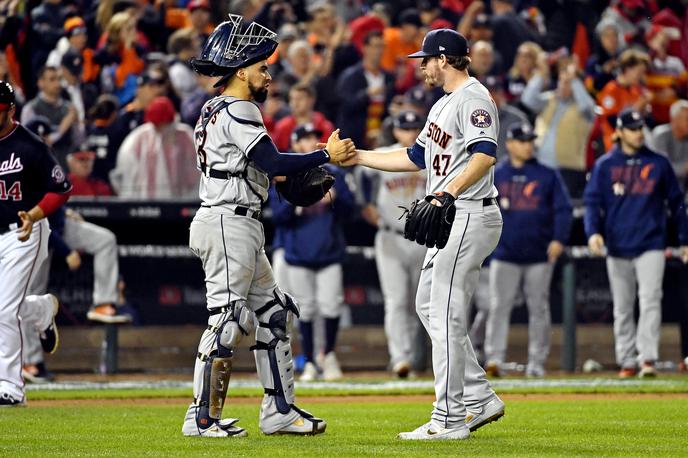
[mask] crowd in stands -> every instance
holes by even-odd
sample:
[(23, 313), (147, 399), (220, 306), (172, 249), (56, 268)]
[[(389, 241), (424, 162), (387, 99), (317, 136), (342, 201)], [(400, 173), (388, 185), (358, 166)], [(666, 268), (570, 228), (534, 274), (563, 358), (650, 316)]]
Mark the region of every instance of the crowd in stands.
[(281, 44), (269, 61), (273, 79), (268, 100), (262, 106), (265, 123), (280, 151), (289, 151), (291, 133), (300, 125), (313, 124), (325, 139), (335, 127), (364, 148), (390, 145), (393, 115), (408, 109), (423, 115), (443, 92), (423, 85), (418, 60), (405, 57), (418, 49), (427, 30), (445, 27), (457, 29), (471, 40), (471, 74), (488, 87), (499, 107), (502, 128), (499, 156), (505, 158), (504, 137), (507, 126), (525, 120), (535, 127), (539, 160), (560, 170), (572, 197), (580, 197), (592, 163), (611, 147), (616, 115), (627, 106), (642, 111), (649, 127), (648, 143), (669, 157), (684, 186), (688, 164), (688, 103), (686, 99), (688, 76), (688, 13), (682, 0), (442, 0), (392, 1), (236, 0), (225, 2), (199, 0), (0, 0), (0, 78), (14, 84), (21, 105), (17, 115), (23, 124), (39, 121), (51, 127), (47, 139), (59, 161), (73, 173), (85, 172), (76, 165), (84, 161), (96, 185), (79, 187), (76, 191), (96, 195), (117, 195), (132, 199), (194, 197), (195, 159), (192, 131), (203, 103), (218, 92), (212, 79), (193, 73), (188, 60), (197, 55), (211, 30), (230, 12), (244, 15), (277, 32)]

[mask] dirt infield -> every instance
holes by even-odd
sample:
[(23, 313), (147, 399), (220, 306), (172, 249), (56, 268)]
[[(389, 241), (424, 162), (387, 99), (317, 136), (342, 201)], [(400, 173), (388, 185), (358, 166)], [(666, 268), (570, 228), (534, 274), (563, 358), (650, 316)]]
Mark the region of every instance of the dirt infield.
[[(505, 401), (561, 401), (594, 400), (604, 401), (638, 399), (650, 400), (655, 399), (688, 399), (688, 393), (644, 393), (638, 394), (616, 393), (564, 393), (542, 394), (503, 394), (499, 396)], [(123, 398), (121, 399), (70, 399), (48, 400), (30, 400), (28, 404), (32, 407), (106, 406), (111, 405), (121, 406), (126, 405), (184, 405), (189, 404), (190, 398)], [(370, 403), (398, 403), (433, 402), (433, 396), (429, 395), (365, 395), (355, 396), (347, 395), (345, 396), (307, 396), (299, 397), (299, 404), (344, 404), (365, 402)], [(228, 399), (228, 405), (235, 404), (243, 405), (260, 404), (261, 397), (239, 397)]]

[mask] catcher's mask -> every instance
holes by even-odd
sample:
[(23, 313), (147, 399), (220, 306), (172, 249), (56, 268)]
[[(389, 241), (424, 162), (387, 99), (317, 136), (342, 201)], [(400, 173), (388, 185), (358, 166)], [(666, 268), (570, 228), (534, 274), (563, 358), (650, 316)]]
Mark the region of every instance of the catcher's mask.
[(191, 60), (191, 66), (197, 72), (203, 75), (212, 77), (223, 76), (214, 86), (218, 87), (224, 85), (229, 78), (240, 68), (246, 67), (269, 57), (275, 50), (278, 44), (276, 40), (277, 34), (269, 29), (255, 22), (243, 23), (243, 17), (235, 14), (229, 14), (229, 20), (218, 25), (209, 37), (201, 51), (200, 56)]

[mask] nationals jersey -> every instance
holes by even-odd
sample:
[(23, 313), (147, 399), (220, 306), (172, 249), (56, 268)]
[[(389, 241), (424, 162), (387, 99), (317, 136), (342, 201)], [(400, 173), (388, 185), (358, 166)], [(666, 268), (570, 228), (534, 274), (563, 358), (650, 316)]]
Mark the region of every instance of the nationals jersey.
[[(466, 168), (471, 156), (468, 147), (475, 143), (485, 141), (497, 144), (499, 124), (497, 107), (486, 88), (472, 76), (452, 93), (446, 94), (432, 106), (424, 128), (415, 142), (425, 148), (425, 163), (428, 170), (427, 194), (444, 191), (449, 183)], [(457, 197), (461, 200), (478, 200), (497, 196), (497, 191), (494, 185), (494, 170), (492, 166), (489, 171), (474, 184)]]
[(21, 211), (28, 211), (41, 201), (46, 193), (65, 193), (71, 191), (71, 185), (61, 168), (45, 143), (21, 125), (16, 124), (13, 130), (0, 140), (0, 228), (16, 223), (20, 223), (17, 213)]
[[(249, 156), (252, 149), (262, 137), (268, 135), (258, 107), (255, 103), (229, 96), (217, 96), (204, 104), (194, 131), (194, 138), (197, 154), (197, 168), (202, 171), (199, 194), (204, 206), (241, 205), (258, 211), (267, 197), (269, 182), (267, 174), (257, 168)], [(219, 172), (224, 174), (223, 178), (212, 177)]]

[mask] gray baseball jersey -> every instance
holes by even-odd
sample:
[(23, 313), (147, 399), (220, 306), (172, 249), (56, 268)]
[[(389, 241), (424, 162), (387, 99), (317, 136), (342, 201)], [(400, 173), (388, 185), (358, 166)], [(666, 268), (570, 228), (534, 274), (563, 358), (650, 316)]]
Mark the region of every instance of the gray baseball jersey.
[[(450, 181), (465, 169), (471, 157), (468, 147), (478, 142), (485, 141), (497, 144), (499, 128), (498, 110), (487, 89), (473, 77), (452, 93), (445, 95), (432, 107), (423, 130), (416, 140), (418, 144), (425, 148), (425, 163), (428, 170), (427, 194), (445, 190)], [(478, 200), (497, 196), (497, 191), (494, 185), (494, 170), (492, 167), (487, 174), (458, 197), (462, 200)]]
[[(203, 106), (199, 120), (195, 128), (195, 135), (197, 150), (197, 165), (199, 170), (205, 170), (201, 178), (199, 194), (204, 205), (220, 207), (230, 204), (236, 204), (259, 210), (262, 202), (266, 200), (269, 184), (268, 176), (254, 166), (249, 157), (249, 153), (262, 137), (268, 135), (258, 106), (250, 101), (237, 99), (230, 96), (218, 96), (209, 101)], [(227, 180), (210, 178), (208, 174), (210, 169), (238, 174), (246, 171), (247, 175), (246, 179), (238, 176)]]
[[(373, 201), (378, 210), (383, 227), (403, 232), (405, 220), (399, 218), (401, 214), (400, 206), (408, 206), (413, 200), (425, 197), (427, 171), (398, 173), (383, 171), (374, 169), (362, 168), (362, 173), (373, 180), (374, 186)], [(401, 148), (401, 144), (397, 144), (376, 151), (383, 151)]]

